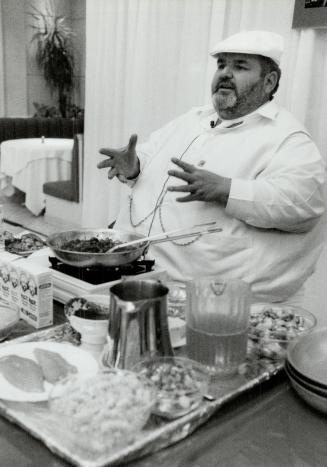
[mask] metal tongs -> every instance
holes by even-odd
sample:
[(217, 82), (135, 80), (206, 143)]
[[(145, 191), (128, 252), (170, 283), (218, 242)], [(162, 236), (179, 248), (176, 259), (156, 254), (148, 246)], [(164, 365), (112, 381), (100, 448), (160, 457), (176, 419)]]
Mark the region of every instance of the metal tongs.
[[(196, 236), (201, 236), (216, 232), (220, 232), (223, 230), (221, 228), (215, 227), (216, 221), (207, 223), (198, 224), (191, 227), (187, 227), (149, 236), (116, 245), (105, 252), (110, 253), (119, 251), (128, 247), (137, 245), (140, 243), (149, 243), (154, 244)], [(200, 227), (202, 229), (194, 231), (189, 231)]]

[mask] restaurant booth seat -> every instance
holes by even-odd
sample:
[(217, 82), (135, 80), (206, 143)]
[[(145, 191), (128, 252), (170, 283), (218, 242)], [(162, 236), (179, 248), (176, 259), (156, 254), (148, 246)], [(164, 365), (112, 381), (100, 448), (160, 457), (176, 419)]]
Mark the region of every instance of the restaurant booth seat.
[(57, 138), (73, 138), (75, 134), (84, 132), (84, 120), (81, 118), (74, 119), (70, 118), (66, 118), (24, 117), (4, 117), (0, 119), (0, 143), (7, 140), (26, 138), (50, 137)]
[(68, 222), (73, 226), (79, 227), (81, 222), (82, 206), (83, 176), (83, 165), (84, 153), (83, 134), (75, 134), (74, 141), (72, 158), (71, 175), (70, 179), (66, 180), (48, 182), (43, 185), (43, 191), (45, 195), (46, 208), (45, 211), (45, 219), (50, 223), (61, 224), (65, 225)]

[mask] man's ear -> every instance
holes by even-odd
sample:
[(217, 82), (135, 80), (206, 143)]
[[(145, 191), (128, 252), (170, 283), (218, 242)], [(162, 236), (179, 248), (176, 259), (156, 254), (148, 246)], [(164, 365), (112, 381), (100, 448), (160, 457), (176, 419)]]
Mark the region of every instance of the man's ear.
[(270, 95), (270, 94), (275, 88), (277, 84), (278, 80), (278, 75), (276, 71), (272, 71), (268, 73), (267, 73), (264, 78), (264, 89), (267, 94)]

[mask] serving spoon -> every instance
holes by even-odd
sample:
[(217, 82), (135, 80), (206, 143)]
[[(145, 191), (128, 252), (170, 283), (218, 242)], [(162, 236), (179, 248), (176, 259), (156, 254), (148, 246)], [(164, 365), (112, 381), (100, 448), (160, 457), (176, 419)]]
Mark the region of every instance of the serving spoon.
[[(216, 225), (216, 222), (208, 222), (210, 223), (198, 224), (191, 227), (186, 227), (156, 234), (138, 239), (123, 243), (118, 244), (107, 250), (106, 253), (111, 253), (116, 252), (126, 248), (130, 246), (134, 246), (140, 243), (150, 243), (154, 244), (174, 240), (185, 238), (198, 235), (202, 236), (203, 235), (222, 231), (222, 229), (217, 227), (209, 227)], [(198, 231), (191, 232), (188, 230), (197, 228), (198, 227), (204, 227), (204, 229), (196, 230)]]

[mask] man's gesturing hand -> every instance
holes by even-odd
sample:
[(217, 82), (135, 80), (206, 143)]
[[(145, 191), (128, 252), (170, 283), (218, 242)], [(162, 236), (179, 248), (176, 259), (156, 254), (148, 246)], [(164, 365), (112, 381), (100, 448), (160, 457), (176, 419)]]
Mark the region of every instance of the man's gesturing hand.
[(230, 190), (231, 183), (231, 179), (220, 176), (212, 172), (201, 169), (199, 169), (192, 165), (172, 157), (171, 161), (184, 171), (174, 170), (169, 170), (168, 175), (178, 178), (187, 182), (185, 185), (173, 186), (169, 186), (166, 190), (174, 192), (184, 192), (189, 194), (181, 198), (177, 198), (177, 201), (182, 202), (196, 201), (217, 202), (226, 206)]
[(137, 135), (133, 134), (130, 138), (128, 145), (126, 147), (118, 149), (104, 148), (100, 149), (100, 153), (108, 157), (108, 158), (98, 163), (97, 165), (98, 169), (110, 167), (108, 174), (108, 178), (113, 179), (116, 175), (120, 181), (125, 181), (129, 178), (131, 179), (136, 177), (139, 173), (139, 161), (135, 149), (137, 141)]

